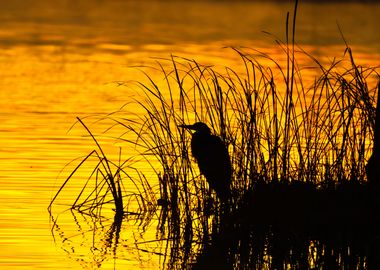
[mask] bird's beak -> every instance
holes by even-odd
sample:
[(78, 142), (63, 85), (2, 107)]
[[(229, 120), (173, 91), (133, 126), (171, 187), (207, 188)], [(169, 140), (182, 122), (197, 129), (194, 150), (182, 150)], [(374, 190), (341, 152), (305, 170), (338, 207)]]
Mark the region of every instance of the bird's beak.
[(182, 128), (188, 130), (190, 133), (190, 130), (194, 130), (193, 125), (188, 125), (184, 124), (182, 125), (178, 125), (179, 128)]
[(192, 125), (188, 125), (184, 124), (182, 125), (178, 125), (179, 128), (192, 129)]

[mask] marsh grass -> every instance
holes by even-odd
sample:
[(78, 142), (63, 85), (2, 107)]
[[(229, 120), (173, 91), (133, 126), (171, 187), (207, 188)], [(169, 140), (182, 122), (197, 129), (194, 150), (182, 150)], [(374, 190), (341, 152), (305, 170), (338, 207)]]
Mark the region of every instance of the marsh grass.
[[(376, 86), (369, 87), (368, 82), (374, 83), (378, 74), (375, 68), (365, 68), (355, 64), (352, 51), (347, 46), (346, 53), (347, 60), (336, 61), (326, 67), (298, 47), (291, 51), (289, 45), (277, 42), (287, 56), (289, 66), (283, 67), (268, 55), (249, 52), (232, 48), (240, 57), (246, 72), (236, 71), (229, 67), (219, 72), (212, 66), (205, 66), (193, 60), (173, 56), (169, 61), (173, 67), (169, 70), (159, 63), (166, 84), (164, 90), (147, 74), (148, 83), (136, 82), (134, 87), (142, 88), (145, 98), (135, 101), (146, 113), (133, 115), (134, 121), (128, 121), (128, 113), (123, 110), (106, 117), (127, 131), (116, 139), (128, 146), (137, 149), (140, 156), (150, 165), (157, 176), (159, 194), (153, 192), (152, 182), (141, 171), (137, 180), (128, 173), (135, 168), (127, 162), (116, 163), (109, 160), (95, 137), (82, 121), (78, 119), (97, 147), (82, 160), (65, 181), (51, 202), (51, 206), (81, 167), (91, 159), (97, 162), (71, 208), (90, 215), (100, 216), (104, 205), (113, 204), (117, 219), (121, 221), (126, 214), (135, 214), (126, 209), (136, 201), (141, 213), (151, 213), (157, 206), (161, 206), (157, 238), (171, 240), (167, 242), (168, 256), (163, 263), (170, 268), (184, 269), (197, 260), (199, 255), (209, 251), (210, 243), (221, 247), (226, 240), (215, 240), (225, 231), (223, 218), (218, 209), (216, 198), (201, 175), (189, 152), (190, 134), (177, 126), (182, 124), (202, 121), (208, 124), (214, 133), (219, 135), (228, 147), (233, 165), (233, 202), (227, 211), (234, 217), (227, 221), (239, 229), (239, 235), (233, 236), (242, 241), (230, 245), (239, 250), (235, 259), (240, 261), (240, 265), (262, 267), (266, 265), (279, 266), (290, 258), (282, 254), (281, 260), (275, 255), (278, 238), (261, 239), (258, 235), (250, 236), (251, 241), (263, 244), (263, 250), (259, 250), (242, 235), (246, 224), (253, 224), (252, 216), (278, 222), (267, 216), (276, 216), (280, 220), (300, 218), (299, 214), (317, 203), (323, 209), (330, 209), (336, 201), (322, 195), (325, 200), (309, 201), (315, 197), (316, 190), (336, 190), (344, 186), (355, 186), (366, 182), (365, 166), (371, 153), (374, 127)], [(303, 68), (298, 65), (296, 59), (298, 53), (311, 57), (319, 74), (311, 85), (305, 85), (302, 80)], [(331, 218), (331, 216), (314, 213), (310, 220)], [(126, 189), (124, 181), (130, 181), (137, 188), (132, 192)], [(272, 61), (274, 68), (270, 68), (260, 63), (260, 59)], [(319, 243), (318, 251), (324, 253), (327, 247)], [(263, 233), (273, 235), (273, 228), (267, 228)], [(268, 262), (266, 258), (277, 258), (278, 262)], [(258, 252), (254, 261), (250, 252)], [(304, 206), (300, 209), (296, 206), (302, 201)], [(295, 188), (299, 182), (304, 186), (299, 189)], [(342, 203), (348, 200), (338, 196)], [(235, 247), (244, 244), (247, 249)], [(352, 207), (362, 207), (359, 202)], [(256, 205), (262, 210), (252, 210)], [(267, 250), (269, 244), (273, 252)]]
[[(244, 219), (244, 215), (252, 215), (253, 211), (246, 209), (266, 203), (263, 212), (268, 211), (265, 215), (281, 214), (284, 220), (288, 218), (285, 214), (297, 210), (297, 204), (304, 203), (298, 214), (318, 203), (323, 211), (334, 205), (321, 200), (309, 201), (308, 196), (314, 198), (315, 190), (338, 190), (347, 185), (351, 191), (358, 185), (366, 182), (365, 166), (371, 153), (375, 113), (376, 79), (378, 75), (375, 69), (356, 65), (351, 49), (347, 47), (345, 54), (349, 61), (335, 61), (326, 67), (299, 48), (295, 49), (278, 42), (288, 59), (289, 66), (283, 67), (268, 55), (263, 54), (258, 57), (273, 62), (275, 68), (269, 68), (261, 64), (257, 58), (245, 51), (234, 49), (240, 56), (246, 72), (242, 75), (228, 66), (222, 73), (209, 66), (204, 66), (195, 61), (176, 57), (171, 57), (172, 69), (168, 71), (161, 66), (166, 85), (163, 90), (148, 76), (148, 84), (137, 83), (146, 94), (146, 99), (139, 104), (146, 110), (139, 127), (135, 131), (139, 143), (146, 147), (146, 153), (153, 154), (159, 164), (160, 203), (164, 202), (159, 229), (173, 239), (173, 251), (183, 251), (170, 257), (180, 264), (179, 269), (194, 259), (189, 254), (192, 243), (204, 243), (195, 250), (205, 248), (215, 232), (222, 230), (223, 223), (217, 212), (210, 216), (210, 202), (206, 183), (199, 173), (189, 153), (190, 135), (177, 127), (181, 124), (202, 121), (208, 124), (222, 139), (229, 148), (233, 166), (233, 203), (228, 211), (238, 215), (236, 219), (252, 225), (252, 219)], [(313, 60), (320, 76), (309, 86), (302, 82), (302, 67), (298, 66), (296, 56), (302, 53)], [(257, 190), (270, 197), (272, 202), (265, 198), (260, 202)], [(327, 219), (331, 217), (315, 214), (315, 218)], [(347, 202), (343, 197), (335, 196), (340, 203)], [(298, 182), (306, 186), (294, 191)], [(374, 85), (370, 89), (366, 81), (371, 81)], [(273, 188), (260, 188), (268, 184)], [(354, 201), (361, 208), (361, 201)], [(282, 195), (278, 193), (291, 194), (295, 196)], [(286, 203), (284, 207), (277, 206)]]
[[(318, 257), (330, 251), (339, 255), (331, 260), (352, 260), (338, 250), (331, 249), (331, 240), (321, 239), (311, 242), (315, 235), (306, 235), (300, 250), (291, 245), (282, 248), (289, 249), (300, 256), (298, 262), (292, 262), (291, 254), (276, 256), (276, 244), (284, 240), (287, 244), (291, 235), (276, 234), (275, 227), (261, 227), (257, 230), (255, 218), (265, 220), (270, 224), (290, 219), (294, 220), (286, 228), (294, 227), (303, 230), (296, 226), (298, 221), (307, 220), (317, 229), (318, 225), (332, 219), (332, 212), (340, 212), (333, 218), (335, 226), (344, 226), (342, 222), (364, 216), (347, 214), (351, 209), (367, 206), (362, 200), (366, 193), (361, 187), (366, 183), (365, 167), (371, 154), (375, 126), (376, 82), (379, 76), (376, 67), (364, 67), (357, 64), (352, 51), (347, 44), (343, 60), (334, 60), (329, 64), (320, 62), (297, 45), (295, 39), (296, 4), (292, 20), (287, 16), (286, 41), (275, 40), (286, 58), (285, 65), (268, 55), (255, 50), (231, 48), (240, 57), (243, 69), (221, 68), (204, 65), (194, 60), (174, 56), (157, 62), (157, 67), (163, 76), (163, 81), (158, 82), (144, 71), (147, 80), (128, 83), (135, 89), (141, 89), (144, 97), (135, 101), (141, 113), (133, 114), (128, 106), (116, 113), (106, 117), (125, 132), (116, 139), (129, 147), (133, 147), (152, 169), (157, 177), (159, 192), (154, 193), (151, 182), (140, 171), (138, 180), (129, 176), (128, 170), (134, 170), (132, 165), (114, 163), (109, 160), (95, 137), (82, 121), (78, 119), (98, 147), (81, 161), (66, 180), (52, 200), (52, 204), (74, 175), (89, 158), (94, 156), (98, 162), (71, 208), (98, 215), (105, 204), (114, 203), (116, 215), (123, 217), (127, 211), (126, 197), (133, 196), (143, 212), (161, 205), (157, 237), (171, 240), (167, 242), (168, 255), (162, 263), (170, 268), (184, 269), (198, 260), (215, 245), (221, 247), (223, 242), (231, 244), (225, 254), (216, 253), (217, 257), (230, 255), (230, 264), (235, 266), (240, 263), (240, 267), (280, 267), (288, 264), (299, 268), (330, 264)], [(201, 175), (189, 152), (190, 135), (178, 125), (204, 121), (211, 127), (213, 133), (219, 135), (229, 150), (233, 167), (231, 205), (221, 213), (217, 199)], [(132, 181), (138, 191), (130, 195), (123, 185), (123, 181)], [(311, 70), (316, 74), (314, 81), (306, 83), (302, 74)], [(313, 66), (302, 66), (296, 59), (306, 59), (313, 62)], [(95, 181), (94, 188), (84, 196), (88, 181)], [(233, 242), (220, 238), (227, 232), (232, 235)], [(355, 265), (365, 266), (366, 262), (361, 259)], [(343, 211), (339, 205), (353, 207)], [(267, 237), (252, 232), (253, 228)], [(235, 228), (240, 234), (234, 234)]]
[[(233, 203), (229, 210), (239, 222), (235, 226), (254, 223), (245, 217), (255, 215), (261, 218), (283, 213), (282, 220), (288, 219), (301, 200), (307, 208), (315, 202), (310, 202), (308, 196), (314, 199), (315, 190), (336, 190), (345, 185), (362, 184), (366, 181), (365, 166), (371, 152), (374, 126), (376, 86), (369, 88), (367, 80), (373, 82), (378, 75), (375, 69), (361, 67), (355, 64), (352, 51), (347, 46), (346, 53), (347, 61), (336, 61), (326, 67), (300, 49), (290, 53), (288, 45), (278, 42), (294, 67), (283, 67), (268, 55), (255, 53), (234, 49), (241, 58), (245, 70), (244, 74), (227, 67), (221, 72), (210, 66), (204, 66), (193, 60), (173, 56), (169, 61), (173, 68), (168, 70), (159, 63), (166, 85), (164, 90), (147, 74), (148, 83), (136, 82), (145, 94), (145, 98), (136, 102), (146, 113), (132, 116), (138, 120), (131, 122), (123, 111), (107, 116), (117, 125), (126, 129), (129, 136), (122, 135), (117, 139), (138, 149), (139, 153), (152, 167), (158, 177), (159, 195), (153, 193), (151, 185), (142, 173), (138, 179), (129, 176), (128, 171), (133, 170), (133, 166), (111, 162), (107, 157), (97, 139), (80, 119), (78, 120), (89, 134), (97, 147), (80, 162), (58, 191), (51, 204), (71, 180), (73, 176), (88, 159), (96, 158), (96, 165), (72, 206), (76, 210), (99, 216), (104, 205), (114, 204), (116, 216), (120, 219), (128, 212), (127, 208), (131, 200), (137, 201), (142, 213), (150, 211), (149, 205), (161, 206), (158, 229), (159, 238), (169, 239), (170, 255), (165, 263), (171, 267), (182, 268), (195, 261), (201, 251), (207, 252), (211, 239), (218, 239), (223, 223), (211, 196), (206, 181), (201, 176), (189, 153), (190, 134), (179, 128), (180, 124), (202, 121), (207, 123), (222, 139), (229, 148), (233, 166)], [(313, 59), (320, 74), (309, 87), (302, 82), (302, 69), (294, 58), (300, 53)], [(132, 181), (139, 192), (129, 193), (121, 181)], [(296, 183), (306, 183), (313, 188), (305, 188), (292, 193)], [(269, 68), (260, 63), (260, 59), (270, 60), (276, 68)], [(241, 250), (238, 254), (242, 265), (249, 251)], [(327, 199), (327, 203), (319, 202), (322, 209), (331, 208), (334, 203)], [(268, 264), (261, 256), (254, 262), (257, 267)], [(260, 203), (261, 211), (254, 211), (250, 208)], [(332, 217), (313, 214), (315, 218), (327, 219)], [(256, 243), (268, 244), (256, 237)], [(245, 243), (250, 251), (253, 243)], [(264, 231), (271, 236), (271, 229)], [(277, 207), (285, 202), (287, 206)], [(264, 196), (272, 196), (270, 201)]]

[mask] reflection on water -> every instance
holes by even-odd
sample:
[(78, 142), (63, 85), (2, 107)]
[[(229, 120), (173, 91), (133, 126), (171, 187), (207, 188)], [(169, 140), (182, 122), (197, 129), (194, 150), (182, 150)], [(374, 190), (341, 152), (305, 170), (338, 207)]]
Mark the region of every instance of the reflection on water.
[[(99, 219), (68, 211), (60, 213), (77, 193), (75, 187), (67, 193), (66, 201), (57, 211), (60, 215), (51, 221), (46, 209), (54, 193), (79, 160), (64, 167), (72, 160), (87, 155), (95, 146), (84, 130), (77, 125), (71, 129), (76, 117), (94, 116), (86, 122), (96, 134), (101, 134), (109, 128), (109, 122), (96, 122), (97, 117), (117, 110), (142, 94), (135, 88), (119, 86), (124, 81), (144, 79), (133, 66), (153, 65), (156, 57), (168, 58), (172, 53), (195, 59), (202, 63), (220, 66), (240, 66), (239, 57), (231, 50), (221, 48), (227, 45), (242, 45), (257, 48), (279, 58), (281, 50), (274, 45), (273, 39), (259, 32), (265, 30), (282, 37), (286, 11), (293, 9), (290, 3), (260, 3), (245, 1), (201, 1), (194, 3), (187, 1), (151, 1), (147, 4), (136, 1), (55, 1), (53, 6), (50, 1), (15, 0), (1, 1), (0, 18), (0, 131), (0, 196), (0, 265), (5, 268), (52, 269), (77, 269), (99, 266), (103, 269), (117, 269), (122, 266), (146, 269), (156, 269), (171, 262), (166, 256), (172, 252), (165, 244), (157, 241), (158, 212), (149, 223), (140, 223), (141, 219), (126, 218), (121, 224), (114, 224), (112, 213)], [(300, 7), (298, 39), (307, 51), (327, 62), (336, 56), (341, 56), (344, 49), (335, 21), (339, 22), (348, 41), (353, 47), (357, 62), (371, 66), (379, 66), (379, 45), (378, 24), (379, 4), (324, 4), (302, 3)], [(113, 130), (111, 138), (105, 136), (99, 139), (112, 160), (118, 161), (120, 143), (115, 140), (124, 130)], [(157, 190), (155, 174), (150, 171), (147, 175), (152, 186)], [(160, 81), (163, 76), (153, 69), (148, 69), (149, 73)], [(87, 172), (81, 172), (77, 179), (88, 177)], [(122, 149), (123, 158), (129, 155), (128, 149)]]
[[(78, 265), (86, 269), (94, 269), (98, 268), (107, 269), (118, 269), (123, 267), (132, 268), (137, 268), (141, 267), (146, 268), (158, 266), (159, 262), (156, 258), (163, 255), (159, 241), (146, 241), (143, 236), (145, 234), (144, 230), (144, 226), (137, 226), (142, 222), (142, 217), (131, 215), (121, 220), (116, 220), (105, 218), (98, 218), (79, 213), (76, 211), (69, 211), (58, 216), (57, 220), (52, 219), (52, 232), (56, 245), (60, 247), (67, 255), (70, 260), (78, 262)], [(67, 219), (68, 223), (62, 222), (62, 219)], [(153, 224), (147, 223), (146, 226)]]

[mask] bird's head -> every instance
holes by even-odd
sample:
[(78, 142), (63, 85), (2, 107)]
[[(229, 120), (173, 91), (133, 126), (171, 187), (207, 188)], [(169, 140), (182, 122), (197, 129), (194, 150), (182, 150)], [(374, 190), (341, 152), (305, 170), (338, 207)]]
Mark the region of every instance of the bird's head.
[(179, 125), (178, 127), (184, 128), (188, 129), (193, 130), (200, 133), (210, 134), (211, 133), (210, 129), (205, 123), (201, 122), (197, 122), (191, 125)]

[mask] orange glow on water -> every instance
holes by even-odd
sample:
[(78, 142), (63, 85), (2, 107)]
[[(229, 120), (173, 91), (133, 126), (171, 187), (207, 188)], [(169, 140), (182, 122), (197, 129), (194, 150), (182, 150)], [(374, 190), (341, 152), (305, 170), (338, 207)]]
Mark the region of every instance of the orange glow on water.
[[(83, 1), (82, 6), (71, 1), (58, 1), (61, 8), (51, 6), (48, 1), (38, 1), (36, 5), (29, 3), (24, 10), (20, 1), (12, 1), (0, 11), (0, 17), (4, 22), (0, 28), (0, 204), (0, 264), (3, 268), (22, 269), (76, 269), (100, 267), (94, 263), (102, 264), (102, 269), (113, 269), (115, 264), (119, 267), (131, 267), (143, 269), (156, 269), (161, 266), (165, 247), (154, 241), (156, 237), (157, 220), (153, 220), (144, 235), (139, 235), (138, 226), (132, 222), (123, 224), (121, 239), (126, 239), (121, 245), (127, 248), (116, 263), (110, 254), (92, 253), (84, 245), (70, 255), (69, 250), (76, 249), (78, 238), (64, 239), (81, 233), (70, 212), (62, 214), (59, 222), (64, 236), (55, 243), (51, 233), (51, 223), (46, 209), (54, 194), (74, 165), (64, 166), (75, 159), (86, 155), (96, 147), (84, 130), (77, 124), (72, 128), (77, 116), (83, 118), (91, 129), (99, 135), (109, 127), (109, 122), (96, 122), (97, 117), (114, 112), (142, 95), (140, 90), (131, 86), (123, 86), (124, 82), (147, 80), (139, 69), (147, 66), (157, 68), (156, 60), (161, 58), (170, 59), (171, 54), (196, 60), (200, 63), (215, 66), (221, 70), (226, 66), (233, 67), (239, 72), (243, 72), (239, 56), (232, 50), (223, 46), (248, 46), (269, 54), (282, 64), (287, 60), (271, 38), (256, 39), (261, 30), (270, 30), (274, 25), (281, 24), (273, 32), (283, 34), (285, 13), (290, 7), (284, 4), (262, 4), (243, 1), (236, 4), (209, 2), (191, 5), (178, 1), (163, 7), (158, 0), (149, 5), (129, 0), (123, 7), (122, 1), (96, 1), (104, 5), (98, 7), (90, 1)], [(358, 63), (368, 66), (380, 66), (379, 40), (374, 40), (370, 37), (378, 26), (377, 18), (366, 22), (369, 31), (362, 43), (349, 33), (354, 42), (353, 50)], [(327, 63), (343, 54), (344, 47), (338, 34), (333, 42), (320, 46), (322, 41), (300, 35), (303, 49)], [(101, 137), (102, 145), (113, 160), (117, 161), (121, 144), (115, 138), (123, 133), (123, 129), (112, 129), (113, 138)], [(162, 73), (155, 68), (143, 68), (158, 82), (165, 88)], [(322, 35), (324, 30), (304, 24), (299, 27), (305, 32), (313, 29)], [(104, 239), (110, 224), (104, 224), (98, 239)], [(305, 71), (306, 81), (313, 81), (314, 70)], [(379, 14), (380, 4), (375, 4), (369, 17)], [(157, 177), (150, 169), (151, 182), (154, 187)], [(138, 113), (139, 108), (128, 104), (128, 110)], [(84, 230), (93, 228), (91, 222), (86, 220)], [(357, 9), (369, 12), (367, 7), (358, 4)], [(176, 12), (180, 9), (185, 12), (185, 20)], [(122, 150), (124, 159), (131, 154), (128, 150)], [(74, 188), (68, 202), (77, 194)], [(299, 59), (307, 67), (309, 60)], [(262, 65), (274, 65), (262, 59)], [(167, 21), (160, 21), (162, 12)], [(310, 20), (306, 16), (300, 19), (304, 22)], [(169, 61), (160, 61), (165, 65), (170, 65)], [(230, 4), (235, 12), (229, 12)], [(86, 178), (88, 170), (81, 174)], [(258, 10), (252, 15), (250, 10)], [(305, 10), (311, 7), (305, 4)], [(129, 9), (135, 11), (127, 14)], [(267, 11), (271, 17), (265, 16)]]

